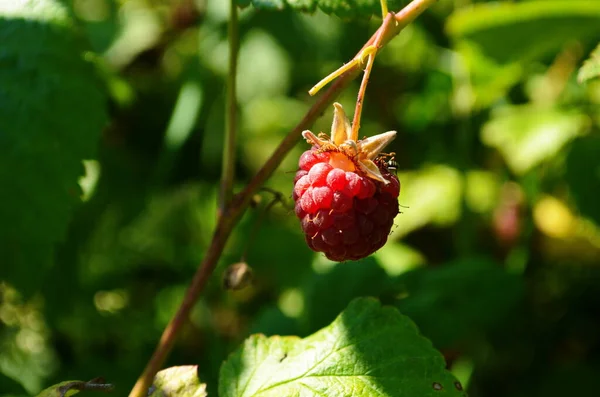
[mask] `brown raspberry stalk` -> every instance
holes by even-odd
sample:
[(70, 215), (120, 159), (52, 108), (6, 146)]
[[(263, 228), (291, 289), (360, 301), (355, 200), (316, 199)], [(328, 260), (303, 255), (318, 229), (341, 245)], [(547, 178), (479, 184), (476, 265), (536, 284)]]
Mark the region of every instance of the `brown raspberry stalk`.
[(312, 250), (323, 253), (330, 259), (336, 261), (357, 260), (370, 255), (385, 244), (395, 217), (399, 212), (397, 199), (400, 191), (400, 184), (398, 178), (389, 172), (385, 161), (380, 155), (384, 147), (395, 138), (397, 132), (391, 131), (361, 140), (354, 136), (350, 123), (339, 103), (334, 103), (335, 110), (330, 139), (324, 133), (316, 137), (311, 131), (304, 131), (303, 136), (313, 147), (300, 156), (299, 165), (300, 169), (296, 173), (293, 197), (295, 201), (295, 211), (301, 223), (307, 243)]

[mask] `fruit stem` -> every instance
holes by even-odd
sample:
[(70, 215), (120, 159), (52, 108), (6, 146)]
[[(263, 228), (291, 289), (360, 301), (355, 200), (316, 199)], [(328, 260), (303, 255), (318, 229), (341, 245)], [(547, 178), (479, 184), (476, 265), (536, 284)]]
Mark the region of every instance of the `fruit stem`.
[[(176, 313), (165, 329), (153, 354), (128, 397), (146, 397), (155, 375), (162, 366), (174, 345), (175, 340), (216, 266), (234, 226), (238, 223), (253, 197), (280, 164), (284, 158), (301, 139), (301, 132), (309, 128), (326, 110), (357, 75), (359, 71), (358, 65), (345, 73), (316, 101), (296, 127), (288, 133), (271, 156), (243, 190), (234, 196), (227, 205), (219, 218), (209, 246)], [(383, 46), (426, 9), (426, 8), (438, 0), (414, 0), (395, 16), (398, 24), (393, 24), (386, 34), (382, 34), (381, 46)], [(369, 40), (357, 56), (366, 48), (373, 43), (377, 36), (377, 32)]]
[(352, 127), (351, 140), (358, 141), (359, 136), (358, 135), (360, 128), (360, 122), (363, 104), (369, 79), (377, 52), (381, 46), (382, 38), (389, 30), (392, 20), (394, 20), (394, 13), (387, 13), (380, 28), (376, 33), (373, 45), (368, 48), (373, 48), (373, 50), (369, 52), (366, 65), (357, 98), (353, 120)]
[(428, 8), (440, 0), (414, 0), (407, 4), (404, 8), (394, 15), (394, 17), (397, 22), (396, 28), (401, 30), (413, 21)]
[(226, 107), (226, 125), (223, 152), (221, 184), (218, 213), (220, 217), (231, 199), (233, 192), (233, 188), (235, 165), (236, 144), (237, 122), (236, 83), (237, 67), (239, 48), (239, 32), (238, 13), (236, 0), (231, 0), (230, 9), (230, 19), (228, 29), (229, 53), (229, 62), (227, 82)]
[(313, 96), (325, 86), (338, 77), (351, 70), (355, 68), (359, 65), (360, 61), (359, 56), (362, 54), (358, 54), (356, 58), (345, 64), (343, 66), (331, 73), (320, 81), (308, 91), (309, 95)]
[[(380, 47), (386, 44), (392, 37), (396, 36), (399, 32), (416, 18), (429, 7), (439, 0), (414, 0), (393, 16), (396, 22), (394, 29), (389, 30), (390, 34), (382, 34), (381, 44)], [(311, 96), (316, 95), (322, 88), (337, 78), (348, 72), (353, 70), (360, 65), (368, 54), (364, 52), (373, 44), (376, 37), (375, 33), (363, 47), (359, 53), (350, 61), (331, 73), (320, 81), (308, 91)], [(387, 15), (387, 1), (380, 0), (384, 22)], [(378, 32), (383, 31), (380, 26)]]
[(382, 19), (385, 19), (388, 14), (388, 11), (387, 0), (380, 0), (380, 4), (382, 12)]

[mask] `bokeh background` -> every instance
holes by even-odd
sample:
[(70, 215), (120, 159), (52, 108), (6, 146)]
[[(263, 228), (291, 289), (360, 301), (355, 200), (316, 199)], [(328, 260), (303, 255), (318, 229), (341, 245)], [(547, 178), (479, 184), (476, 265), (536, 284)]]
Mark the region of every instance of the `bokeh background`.
[[(389, 150), (396, 153), (402, 187), (401, 208), (387, 246), (363, 261), (335, 264), (307, 249), (292, 209), (291, 190), (298, 157), (308, 146), (302, 142), (293, 150), (266, 185), (286, 198), (265, 212), (274, 195), (263, 191), (232, 235), (216, 273), (182, 333), (167, 365), (198, 364), (210, 395), (215, 395), (220, 363), (251, 333), (306, 336), (331, 322), (354, 296), (377, 296), (410, 317), (445, 356), (449, 366), (473, 397), (596, 395), (600, 359), (600, 80), (578, 83), (576, 72), (600, 39), (600, 12), (591, 5), (578, 16), (547, 14), (552, 0), (537, 2), (526, 24), (484, 29), (500, 17), (472, 14), (471, 7), (485, 1), (441, 0), (379, 53), (367, 92), (361, 133), (367, 136), (394, 129), (399, 133)], [(110, 100), (110, 123), (103, 133), (96, 158), (85, 161), (86, 176), (80, 180), (83, 200), (71, 222), (66, 240), (57, 247), (52, 267), (38, 268), (34, 262), (13, 271), (13, 278), (0, 283), (0, 396), (31, 395), (58, 381), (104, 377), (124, 396), (143, 369), (205, 251), (214, 228), (224, 126), (224, 99), (228, 57), (227, 40), (228, 0), (76, 0), (66, 2), (97, 55)], [(306, 91), (325, 75), (353, 57), (378, 26), (378, 20), (341, 18), (323, 13), (304, 14), (292, 11), (259, 11), (250, 6), (241, 11), (238, 102), (240, 122), (236, 188), (242, 187), (314, 102)], [(239, 292), (223, 291), (220, 275), (227, 266), (245, 259), (254, 270), (254, 285)], [(338, 98), (349, 113), (353, 112), (358, 80)], [(333, 110), (329, 109), (312, 130), (328, 132)], [(484, 36), (468, 33), (483, 25)]]

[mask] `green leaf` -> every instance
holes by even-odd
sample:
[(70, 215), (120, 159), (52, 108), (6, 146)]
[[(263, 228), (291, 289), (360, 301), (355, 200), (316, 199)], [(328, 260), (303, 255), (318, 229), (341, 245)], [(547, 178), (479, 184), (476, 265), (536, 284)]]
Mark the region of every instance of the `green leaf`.
[(461, 9), (450, 16), (446, 27), (449, 34), (455, 39), (466, 39), (476, 43), (485, 54), (501, 62), (509, 62), (519, 60), (533, 60), (559, 50), (568, 42), (595, 37), (600, 33), (600, 1), (570, 0), (554, 1), (538, 0), (522, 2), (496, 2), (475, 4), (471, 7)]
[(583, 66), (579, 69), (578, 76), (578, 82), (582, 83), (592, 79), (600, 77), (600, 42), (597, 47), (593, 51), (588, 59), (584, 62)]
[[(469, 72), (469, 79), (468, 83), (472, 92), (472, 97), (469, 96), (464, 99), (468, 103), (462, 107), (466, 107), (471, 106), (475, 109), (484, 109), (492, 105), (501, 98), (507, 94), (510, 88), (519, 82), (522, 77), (524, 69), (520, 63), (501, 64), (486, 56), (478, 47), (467, 41), (462, 41), (456, 45), (456, 49), (462, 57)], [(468, 102), (472, 100), (472, 105)]]
[(84, 46), (63, 5), (55, 0), (23, 0), (0, 3), (0, 40), (2, 47), (0, 54), (0, 185), (0, 256), (2, 262), (0, 278), (6, 279), (20, 289), (35, 287), (34, 276), (43, 274), (43, 268), (50, 263), (54, 245), (63, 239), (73, 208), (81, 201), (78, 179), (83, 173), (82, 159), (93, 157), (100, 133), (106, 121), (105, 98), (93, 67), (83, 56)]
[(80, 381), (65, 381), (52, 386), (42, 391), (37, 397), (69, 397), (79, 393), (81, 391), (96, 391), (109, 392), (113, 390), (113, 386), (110, 384), (106, 384), (99, 379), (95, 379), (88, 382)]
[(80, 392), (77, 388), (71, 387), (76, 384), (85, 383), (80, 381), (65, 381), (60, 383), (59, 383), (48, 388), (39, 393), (37, 397), (66, 397), (74, 395)]
[(573, 144), (568, 154), (566, 164), (566, 177), (573, 197), (581, 214), (591, 219), (598, 225), (600, 225), (600, 207), (598, 204), (598, 196), (600, 193), (600, 164), (598, 161), (598, 155), (600, 152), (600, 137), (593, 135), (576, 140)]
[(497, 148), (502, 154), (509, 167), (517, 174), (522, 174), (542, 162), (556, 155), (565, 144), (575, 137), (583, 133), (589, 124), (589, 119), (582, 114), (549, 108), (543, 108), (527, 105), (521, 106), (505, 106), (494, 111), (491, 118), (484, 126), (481, 133), (481, 140), (487, 145)]
[[(314, 12), (318, 6), (324, 13), (337, 15), (338, 17), (348, 18), (371, 17), (372, 15), (381, 16), (380, 0), (237, 0), (238, 5), (242, 7), (252, 4), (256, 9), (269, 10), (282, 10), (286, 8), (301, 12)], [(392, 11), (398, 11), (409, 1), (403, 0), (388, 0), (388, 8)]]
[(255, 335), (246, 340), (242, 347), (232, 354), (221, 368), (219, 384), (219, 396), (223, 397), (340, 396), (367, 397), (417, 396), (422, 397), (444, 395), (465, 396), (461, 385), (445, 368), (444, 359), (418, 331), (412, 321), (391, 307), (382, 307), (376, 300), (361, 298), (353, 301), (329, 326), (306, 338), (286, 337)]
[(408, 272), (398, 278), (398, 294), (405, 297), (397, 301), (396, 306), (405, 314), (415, 321), (424, 334), (439, 348), (451, 347), (455, 342), (467, 340), (475, 335), (502, 322), (522, 296), (523, 284), (519, 276), (508, 274), (499, 264), (487, 259), (472, 258), (446, 264), (433, 268), (423, 268)]
[(196, 365), (184, 366), (172, 367), (161, 371), (156, 374), (151, 391), (150, 397), (207, 397), (206, 384), (200, 383), (197, 373), (198, 369)]

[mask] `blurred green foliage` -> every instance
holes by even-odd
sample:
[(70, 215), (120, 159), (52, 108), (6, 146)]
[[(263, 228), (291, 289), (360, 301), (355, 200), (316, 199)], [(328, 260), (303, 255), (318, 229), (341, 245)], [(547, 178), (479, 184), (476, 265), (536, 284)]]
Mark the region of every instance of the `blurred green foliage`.
[[(399, 134), (389, 151), (395, 151), (402, 185), (401, 209), (388, 244), (373, 256), (357, 263), (332, 264), (306, 247), (289, 199), (264, 213), (273, 196), (266, 191), (233, 232), (215, 275), (195, 307), (167, 365), (195, 364), (210, 396), (217, 395), (219, 369), (228, 356), (252, 333), (307, 336), (330, 324), (355, 297), (376, 296), (410, 318), (445, 356), (447, 364), (471, 396), (531, 396), (594, 395), (600, 360), (600, 79), (593, 79), (598, 57), (591, 56), (600, 36), (600, 2), (561, 0), (509, 1), (441, 0), (380, 52), (368, 87), (362, 123), (363, 136), (396, 128)], [(176, 308), (210, 240), (215, 223), (224, 123), (228, 2), (216, 0), (28, 0), (0, 5), (0, 396), (29, 396), (64, 380), (103, 377), (123, 396), (139, 375)], [(306, 90), (354, 55), (378, 26), (378, 18), (340, 19), (313, 5), (329, 1), (254, 1), (240, 12), (241, 43), (238, 78), (240, 122), (236, 188), (243, 186), (313, 103)], [(244, 257), (254, 271), (254, 285), (242, 291), (225, 291), (221, 285), (222, 270)], [(266, 185), (289, 196), (298, 157), (307, 147), (302, 143), (293, 150)], [(358, 87), (357, 81), (338, 99), (346, 109), (352, 109)], [(328, 131), (332, 108), (314, 126), (312, 131)], [(14, 13), (16, 3), (39, 4), (34, 13)], [(591, 77), (579, 83), (576, 76), (584, 63)], [(279, 11), (256, 8), (275, 3), (289, 4)], [(316, 9), (312, 15), (296, 12), (295, 5)]]
[[(0, 194), (0, 257), (5, 262), (3, 266), (11, 282), (22, 291), (28, 294), (37, 289), (44, 273), (50, 264), (55, 244), (63, 240), (73, 208), (79, 203), (80, 190), (76, 179), (83, 174), (82, 160), (94, 156), (99, 136), (106, 123), (106, 96), (88, 58), (82, 58), (81, 53), (85, 48), (85, 41), (76, 32), (66, 7), (52, 0), (28, 0), (14, 6), (7, 2), (0, 3), (0, 39), (2, 46), (0, 77), (0, 118), (2, 125), (0, 140), (0, 179), (2, 183)], [(37, 268), (34, 272), (26, 270), (34, 262)]]
[(600, 43), (593, 51), (590, 55), (589, 59), (586, 60), (580, 69), (578, 75), (578, 81), (583, 82), (596, 78), (600, 77)]

